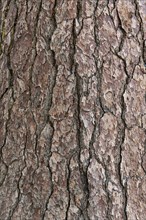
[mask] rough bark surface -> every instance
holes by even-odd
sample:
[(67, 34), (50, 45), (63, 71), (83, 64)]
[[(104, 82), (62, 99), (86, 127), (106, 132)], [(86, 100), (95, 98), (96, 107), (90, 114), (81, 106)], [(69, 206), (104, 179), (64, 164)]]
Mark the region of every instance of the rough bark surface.
[(146, 68), (146, 0), (23, 0), (0, 0), (0, 139), (0, 220), (146, 220)]

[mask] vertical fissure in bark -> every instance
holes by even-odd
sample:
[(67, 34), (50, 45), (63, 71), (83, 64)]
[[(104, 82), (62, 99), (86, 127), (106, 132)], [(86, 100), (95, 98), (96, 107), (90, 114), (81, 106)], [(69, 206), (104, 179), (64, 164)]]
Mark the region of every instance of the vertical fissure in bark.
[[(3, 149), (6, 143), (8, 132), (9, 128), (8, 130), (8, 126), (11, 118), (11, 111), (13, 106), (14, 100), (15, 102), (14, 95), (14, 91), (13, 87), (14, 75), (11, 63), (11, 59), (10, 54), (11, 56), (11, 50), (13, 46), (14, 42), (14, 36), (17, 22), (18, 16), (18, 9), (16, 4), (15, 2), (16, 10), (17, 8), (14, 20), (14, 24), (13, 29), (11, 41), (7, 52), (5, 50), (7, 61), (7, 66), (9, 73), (9, 79), (8, 88), (6, 88), (6, 89), (2, 95), (1, 98), (2, 100), (4, 96), (9, 90), (11, 90), (10, 105), (10, 107), (8, 109), (8, 116), (5, 126), (5, 136), (3, 144), (1, 147), (0, 152), (1, 158), (4, 164), (5, 164), (8, 170), (8, 167), (4, 161), (3, 158)], [(10, 1), (9, 1), (6, 7), (8, 7), (10, 3)], [(6, 16), (6, 15), (5, 15), (4, 20)], [(6, 13), (7, 14), (7, 10)]]
[(119, 129), (120, 129), (118, 133), (120, 133), (120, 135), (118, 134), (119, 135), (121, 140), (119, 144), (119, 155), (118, 170), (119, 180), (122, 190), (123, 196), (123, 200), (124, 204), (123, 205), (124, 219), (126, 220), (128, 219), (127, 212), (127, 184), (126, 180), (124, 185), (123, 183), (123, 180), (121, 172), (121, 164), (123, 159), (122, 156), (123, 146), (125, 139), (125, 134), (127, 127), (125, 116), (126, 108), (126, 104), (124, 99), (124, 95), (129, 84), (133, 76), (134, 70), (133, 71), (130, 76), (127, 70), (127, 66), (126, 61), (119, 53), (121, 51), (122, 51), (126, 38), (126, 32), (123, 27), (122, 24), (118, 9), (116, 9), (118, 21), (118, 27), (121, 31), (122, 35), (119, 45), (118, 51), (112, 51), (112, 53), (116, 55), (122, 62), (123, 63), (124, 71), (126, 77), (125, 82), (123, 86), (123, 90), (121, 94), (121, 120), (122, 124), (121, 124)]
[(68, 171), (67, 178), (67, 184), (68, 198), (68, 203), (67, 207), (66, 212), (65, 220), (68, 220), (68, 216), (70, 205), (71, 199), (70, 184), (70, 179), (71, 173), (70, 166), (70, 162), (72, 157), (70, 157), (67, 164)]
[(11, 220), (14, 214), (15, 210), (16, 210), (21, 199), (21, 195), (20, 184), (21, 179), (23, 174), (22, 173), (25, 167), (24, 165), (24, 167), (21, 171), (20, 176), (17, 182), (17, 193), (18, 193), (16, 202), (15, 202), (14, 206), (10, 211), (9, 215), (8, 220)]
[(81, 161), (81, 151), (84, 145), (82, 142), (83, 139), (82, 134), (83, 131), (81, 119), (81, 114), (80, 110), (81, 110), (80, 106), (82, 93), (82, 80), (78, 73), (78, 65), (76, 62), (75, 58), (76, 48), (76, 44), (77, 38), (80, 34), (81, 31), (83, 27), (83, 19), (81, 18), (82, 16), (82, 8), (80, 0), (78, 0), (77, 3), (77, 13), (76, 18), (80, 23), (80, 18), (82, 22), (79, 33), (77, 33), (76, 28), (76, 24), (74, 19), (73, 26), (73, 43), (74, 47), (73, 52), (73, 64), (72, 68), (74, 65), (74, 73), (76, 80), (76, 114), (75, 118), (76, 116), (77, 136), (77, 144), (78, 150), (77, 148), (78, 156), (78, 163), (81, 181), (84, 194), (83, 200), (82, 203), (82, 207), (80, 207), (81, 210), (85, 220), (88, 219), (89, 219), (87, 209), (88, 209), (89, 201), (89, 193), (88, 178), (87, 174), (89, 163), (88, 164), (86, 167), (83, 167), (83, 165)]
[(142, 51), (142, 55), (145, 68), (146, 66), (146, 39), (144, 41), (143, 39)]
[(84, 194), (84, 200), (82, 204), (82, 208), (83, 214), (85, 219), (89, 219), (87, 212), (88, 203), (89, 195), (88, 181), (87, 172), (87, 166), (84, 170), (82, 163), (81, 162), (81, 157), (82, 143), (82, 123), (80, 117), (80, 105), (81, 89), (80, 85), (81, 87), (80, 81), (81, 81), (80, 77), (77, 73), (77, 64), (75, 70), (76, 83), (77, 101), (77, 108), (76, 112), (77, 116), (77, 137), (78, 155), (78, 160), (80, 175), (81, 180)]
[(58, 70), (58, 65), (56, 60), (56, 56), (55, 52), (51, 47), (52, 38), (54, 33), (57, 28), (56, 14), (57, 0), (55, 0), (54, 3), (52, 15), (53, 26), (53, 32), (51, 33), (51, 37), (49, 39), (49, 48), (52, 54), (52, 66), (53, 66), (55, 70), (55, 74), (54, 74), (48, 95), (49, 99), (48, 97), (47, 112), (47, 119), (46, 124), (49, 123), (51, 127), (52, 131), (50, 139), (49, 147), (48, 164), (47, 166), (50, 173), (51, 190), (50, 194), (47, 199), (45, 206), (45, 208), (44, 212), (42, 216), (42, 220), (46, 219), (45, 218), (46, 212), (47, 212), (49, 203), (54, 191), (54, 185), (52, 179), (52, 170), (50, 164), (50, 159), (52, 155), (51, 148), (52, 150), (53, 139), (55, 130), (54, 125), (53, 119), (50, 116), (49, 112), (52, 106), (53, 98), (53, 91), (55, 87), (56, 83), (56, 81)]
[(119, 45), (118, 51), (117, 52), (123, 51), (122, 50), (126, 37), (126, 32), (123, 27), (122, 24), (122, 22), (119, 14), (118, 9), (116, 9), (118, 21), (119, 22), (118, 27), (121, 31), (122, 35)]
[(139, 39), (138, 40), (138, 35), (140, 32), (142, 39), (141, 43), (140, 41), (141, 47), (141, 51), (143, 62), (145, 68), (146, 66), (146, 40), (144, 34), (144, 26), (143, 22), (139, 9), (139, 2), (138, 4), (137, 0), (134, 0), (135, 8), (135, 15), (139, 22), (139, 27), (140, 25), (139, 30), (137, 36), (138, 41)]
[(107, 197), (107, 205), (106, 218), (109, 220), (113, 219), (112, 218), (111, 212), (112, 208), (112, 201), (109, 190), (108, 191), (109, 177), (108, 170), (106, 165), (104, 165), (105, 172), (105, 176), (106, 178), (104, 186)]
[(47, 199), (45, 205), (44, 211), (42, 215), (42, 220), (46, 219), (45, 218), (46, 213), (48, 209), (49, 202), (52, 195), (53, 195), (54, 187), (52, 179), (52, 170), (50, 164), (50, 159), (52, 155), (51, 149), (52, 145), (54, 133), (54, 127), (52, 121), (51, 122), (50, 118), (48, 118), (48, 121), (51, 126), (52, 129), (52, 133), (50, 138), (50, 142), (49, 145), (51, 145), (47, 147), (51, 148), (49, 149), (50, 153), (48, 156), (48, 162), (47, 166), (50, 173), (50, 179), (51, 185), (50, 183), (51, 190), (50, 194)]
[[(76, 21), (77, 20), (73, 19), (72, 24), (72, 52), (70, 56), (70, 68), (71, 74), (75, 74), (76, 68), (75, 58), (76, 48), (76, 33), (75, 31)], [(67, 168), (68, 172), (67, 177), (67, 184), (68, 198), (68, 202), (66, 210), (66, 213), (65, 220), (69, 219), (68, 218), (69, 212), (71, 200), (70, 184), (71, 171), (70, 167), (70, 163), (72, 156), (71, 156), (68, 161), (67, 164)], [(76, 98), (76, 95), (75, 96)]]
[(81, 0), (77, 0), (77, 4), (76, 8), (77, 6), (76, 19), (79, 21), (81, 17), (82, 8), (82, 4)]
[[(146, 176), (146, 168), (145, 164), (146, 152), (146, 138), (145, 138), (144, 145), (144, 152), (142, 156), (141, 157), (141, 166)], [(146, 137), (146, 129), (144, 130), (145, 134), (145, 137)]]
[(127, 184), (126, 182), (124, 186), (123, 183), (121, 172), (121, 168), (122, 158), (123, 160), (122, 155), (122, 149), (123, 151), (122, 147), (124, 143), (125, 139), (125, 135), (126, 129), (127, 127), (125, 118), (126, 104), (124, 99), (124, 95), (130, 80), (130, 76), (128, 74), (126, 66), (126, 62), (123, 58), (119, 57), (122, 59), (124, 65), (124, 69), (126, 76), (126, 80), (124, 85), (122, 94), (121, 95), (121, 119), (123, 124), (123, 128), (121, 132), (122, 132), (121, 144), (119, 145), (120, 151), (120, 158), (118, 166), (119, 172), (119, 177), (120, 183), (122, 187), (123, 194), (124, 200), (124, 219), (126, 220), (128, 219), (127, 212), (127, 188), (126, 184)]
[[(37, 51), (36, 47), (37, 43), (37, 31), (39, 23), (40, 16), (42, 8), (42, 1), (44, 0), (40, 0), (37, 13), (34, 26), (33, 40), (32, 53), (33, 57), (31, 66), (30, 71), (29, 82), (29, 86), (30, 100), (31, 100), (30, 105), (32, 105), (32, 96), (31, 92), (33, 84), (32, 79), (33, 75), (33, 71), (35, 63), (35, 62), (37, 55)], [(32, 109), (32, 106), (31, 107)]]

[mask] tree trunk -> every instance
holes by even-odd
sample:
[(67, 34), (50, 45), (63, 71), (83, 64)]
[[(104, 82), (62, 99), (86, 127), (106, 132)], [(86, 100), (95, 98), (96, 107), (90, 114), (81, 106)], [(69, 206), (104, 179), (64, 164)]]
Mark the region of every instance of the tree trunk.
[(0, 26), (1, 30), (0, 43), (0, 135), (0, 220), (142, 220), (146, 219), (146, 68), (146, 2), (141, 0), (22, 0), (0, 0)]

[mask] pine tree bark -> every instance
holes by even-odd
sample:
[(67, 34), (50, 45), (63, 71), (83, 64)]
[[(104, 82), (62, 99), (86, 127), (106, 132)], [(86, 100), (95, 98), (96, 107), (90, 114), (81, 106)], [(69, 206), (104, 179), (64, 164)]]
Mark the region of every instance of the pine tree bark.
[(52, 0), (0, 0), (0, 7), (0, 132), (0, 220), (7, 220), (142, 220), (146, 219), (146, 68), (146, 1), (142, 0)]

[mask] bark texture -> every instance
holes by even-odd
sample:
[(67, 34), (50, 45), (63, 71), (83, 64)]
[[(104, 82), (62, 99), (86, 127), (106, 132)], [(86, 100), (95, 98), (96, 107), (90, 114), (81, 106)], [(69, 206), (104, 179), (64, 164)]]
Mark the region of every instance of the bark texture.
[(0, 139), (0, 220), (7, 220), (146, 220), (146, 68), (146, 0), (141, 0), (0, 0)]

